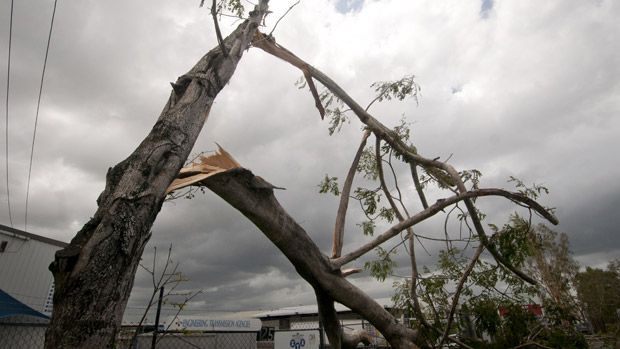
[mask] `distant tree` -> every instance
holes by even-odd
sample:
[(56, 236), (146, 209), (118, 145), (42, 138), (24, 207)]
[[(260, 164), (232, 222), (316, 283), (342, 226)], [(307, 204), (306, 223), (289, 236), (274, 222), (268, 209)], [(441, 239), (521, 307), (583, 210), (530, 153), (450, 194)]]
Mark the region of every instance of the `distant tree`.
[[(123, 314), (135, 272), (152, 226), (167, 193), (190, 185), (207, 187), (245, 215), (281, 250), (298, 272), (314, 289), (321, 319), (333, 349), (354, 348), (367, 337), (361, 334), (353, 336), (343, 331), (335, 309), (335, 302), (339, 302), (361, 315), (380, 331), (393, 348), (439, 347), (448, 340), (462, 344), (457, 338), (448, 337), (462, 287), (485, 251), (489, 254), (488, 268), (500, 268), (502, 272), (532, 284), (537, 282), (517, 267), (500, 243), (488, 235), (474, 201), (487, 196), (503, 197), (537, 213), (554, 224), (558, 222), (551, 212), (540, 204), (527, 191), (512, 192), (497, 188), (479, 188), (478, 171), (458, 171), (444, 159), (422, 156), (411, 142), (407, 127), (388, 128), (368, 111), (377, 102), (416, 96), (419, 89), (412, 76), (372, 84), (377, 96), (364, 108), (330, 78), (276, 42), (273, 36), (260, 33), (257, 29), (268, 12), (266, 0), (260, 0), (247, 19), (225, 38), (221, 37), (216, 14), (224, 8), (236, 12), (241, 1), (213, 0), (212, 11), (219, 45), (205, 55), (190, 71), (177, 79), (167, 104), (149, 135), (128, 158), (108, 171), (105, 189), (98, 199), (99, 209), (66, 248), (58, 252), (51, 267), (55, 279), (54, 312), (46, 336), (46, 348), (111, 348)], [(191, 150), (219, 91), (226, 85), (242, 55), (252, 45), (301, 69), (321, 117), (328, 116), (332, 133), (353, 118), (357, 118), (363, 127), (362, 140), (341, 188), (336, 186), (340, 201), (333, 232), (333, 246), (330, 254), (323, 253), (300, 224), (295, 221), (278, 202), (273, 193), (275, 187), (241, 166), (222, 150), (213, 157), (202, 157), (191, 165), (181, 169)], [(446, 328), (436, 335), (437, 343), (428, 341), (421, 333), (429, 327), (422, 316), (422, 324), (413, 328), (401, 323), (363, 291), (348, 281), (346, 276), (359, 271), (346, 265), (374, 250), (379, 251), (386, 263), (368, 265), (377, 274), (389, 269), (391, 249), (381, 247), (402, 235), (400, 243), (409, 245), (411, 264), (411, 296), (415, 313), (421, 315), (417, 286), (420, 281), (415, 254), (415, 243), (422, 237), (413, 231), (414, 226), (444, 211), (459, 211), (462, 224), (467, 225), (477, 242), (476, 253), (464, 257), (469, 259), (452, 298), (439, 305), (448, 311)], [(370, 241), (349, 251), (343, 251), (346, 219), (350, 196), (355, 196), (362, 204), (368, 220), (360, 223), (363, 232), (372, 236)], [(360, 166), (377, 185), (375, 189), (352, 190), (354, 176)], [(382, 233), (374, 233), (376, 215), (390, 223)], [(412, 182), (414, 189), (401, 192), (399, 184), (406, 180)], [(437, 200), (433, 203), (426, 201), (430, 186)], [(420, 204), (407, 207), (406, 195)], [(365, 148), (370, 135), (374, 137), (374, 147)], [(404, 167), (406, 171), (392, 171), (394, 163)], [(319, 94), (314, 80), (326, 88)], [(382, 199), (386, 206), (375, 205)]]
[(539, 224), (536, 228), (531, 230), (529, 237), (530, 242), (529, 257), (526, 261), (526, 270), (540, 281), (539, 296), (544, 306), (547, 320), (563, 326), (567, 330), (572, 330), (574, 323), (580, 316), (580, 312), (575, 292), (575, 278), (579, 269), (579, 265), (572, 257), (570, 249), (568, 236), (564, 233), (558, 233), (543, 224)]
[(579, 300), (581, 303), (587, 318), (591, 323), (595, 332), (599, 333), (609, 331), (609, 325), (619, 323), (618, 314), (620, 307), (620, 274), (619, 272), (620, 260), (617, 259), (609, 264), (608, 269), (604, 270), (587, 267), (585, 271), (578, 273), (576, 277), (576, 283)]
[[(396, 283), (395, 303), (405, 309), (410, 309), (417, 325), (426, 330), (422, 332), (428, 343), (433, 343), (445, 333), (459, 334), (465, 343), (478, 348), (503, 348), (528, 345), (569, 348), (585, 348), (584, 338), (572, 327), (578, 312), (570, 287), (578, 265), (571, 258), (566, 235), (557, 233), (542, 224), (532, 228), (529, 221), (516, 214), (501, 228), (491, 225), (493, 232), (489, 239), (498, 246), (498, 250), (513, 266), (521, 268), (538, 281), (537, 285), (532, 285), (503, 268), (485, 259), (479, 259), (471, 265), (472, 245), (476, 246), (478, 242), (468, 234), (462, 234), (460, 239), (449, 239), (450, 243), (447, 249), (440, 252), (437, 268), (432, 269), (424, 268), (416, 291), (424, 305), (423, 311), (417, 313), (411, 296), (410, 279)], [(534, 316), (535, 304), (543, 301), (545, 321)], [(460, 321), (451, 322), (450, 318), (456, 312)], [(470, 276), (463, 282), (463, 274)], [(458, 300), (456, 306), (449, 300)], [(425, 318), (430, 319), (425, 326)]]

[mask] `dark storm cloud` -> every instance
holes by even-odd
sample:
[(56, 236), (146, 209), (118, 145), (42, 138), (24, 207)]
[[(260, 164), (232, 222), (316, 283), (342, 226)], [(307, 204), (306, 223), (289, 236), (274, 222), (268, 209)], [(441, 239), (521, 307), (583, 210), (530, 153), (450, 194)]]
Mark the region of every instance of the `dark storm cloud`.
[[(412, 140), (424, 156), (450, 158), (459, 169), (479, 168), (484, 173), (483, 185), (509, 187), (506, 180), (510, 175), (548, 186), (552, 193), (542, 202), (557, 207), (561, 225), (556, 228), (569, 234), (580, 263), (601, 263), (601, 253), (620, 249), (614, 207), (618, 204), (620, 167), (616, 159), (620, 86), (620, 46), (614, 34), (620, 30), (617, 18), (620, 10), (614, 1), (523, 2), (455, 1), (332, 2), (319, 0), (300, 4), (278, 25), (277, 40), (328, 74), (362, 104), (372, 99), (371, 82), (391, 80), (413, 73), (423, 89), (419, 106), (414, 100), (376, 105), (370, 111), (391, 127), (404, 115), (412, 124)], [(104, 185), (106, 169), (128, 156), (149, 131), (168, 97), (171, 82), (190, 68), (216, 42), (208, 10), (183, 2), (145, 1), (86, 1), (59, 4), (47, 71), (31, 187), (30, 231), (68, 241), (96, 210), (95, 201)], [(286, 191), (276, 191), (276, 197), (325, 252), (329, 252), (338, 198), (317, 194), (317, 184), (326, 173), (343, 179), (361, 136), (360, 123), (353, 119), (338, 136), (327, 137), (327, 123), (320, 120), (309, 92), (294, 87), (300, 72), (256, 49), (248, 50), (227, 88), (218, 97), (193, 152), (213, 150), (217, 141), (244, 166)], [(283, 256), (248, 220), (212, 193), (165, 204), (153, 227), (153, 236), (145, 250), (144, 261), (150, 261), (154, 245), (161, 253), (172, 243), (174, 257), (190, 280), (183, 289), (205, 291), (193, 301), (188, 312), (269, 308), (313, 302), (312, 291)], [(50, 8), (33, 1), (20, 1), (16, 7), (11, 100), (11, 185), (18, 228), (22, 221), (30, 140)], [(351, 250), (368, 240), (355, 225), (363, 219), (358, 206), (352, 202), (344, 249)], [(501, 225), (515, 209), (503, 200), (484, 199), (480, 202), (489, 219)], [(149, 277), (139, 272), (127, 313), (138, 314), (149, 292)], [(391, 283), (377, 284), (365, 274), (353, 276), (352, 281), (376, 297), (389, 296)], [(416, 230), (433, 237), (443, 236), (443, 219), (439, 216)], [(422, 248), (416, 250), (421, 265), (431, 265), (441, 244), (426, 243), (430, 256)], [(268, 26), (291, 5), (272, 1), (273, 16), (266, 21)], [(346, 15), (336, 11), (336, 4), (364, 4)], [(8, 26), (1, 27), (0, 44), (6, 47)], [(1, 10), (0, 23), (8, 23), (8, 11)], [(436, 191), (430, 195), (432, 201), (447, 195)], [(224, 32), (232, 30), (231, 21), (221, 24)], [(373, 255), (351, 264), (358, 268)], [(8, 217), (3, 207), (0, 218), (6, 225)], [(406, 265), (406, 256), (402, 251), (397, 260)], [(1, 56), (0, 65), (5, 67), (6, 55)]]

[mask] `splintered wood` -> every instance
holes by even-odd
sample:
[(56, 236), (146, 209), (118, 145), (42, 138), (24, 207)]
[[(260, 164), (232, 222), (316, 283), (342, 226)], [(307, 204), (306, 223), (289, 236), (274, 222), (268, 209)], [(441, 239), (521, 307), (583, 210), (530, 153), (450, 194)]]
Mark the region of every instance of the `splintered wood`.
[(241, 167), (241, 165), (227, 152), (220, 146), (218, 144), (218, 149), (214, 154), (207, 156), (200, 156), (197, 160), (189, 165), (182, 168), (177, 177), (171, 184), (166, 191), (166, 195), (175, 190), (190, 186), (218, 173), (224, 172), (228, 170)]

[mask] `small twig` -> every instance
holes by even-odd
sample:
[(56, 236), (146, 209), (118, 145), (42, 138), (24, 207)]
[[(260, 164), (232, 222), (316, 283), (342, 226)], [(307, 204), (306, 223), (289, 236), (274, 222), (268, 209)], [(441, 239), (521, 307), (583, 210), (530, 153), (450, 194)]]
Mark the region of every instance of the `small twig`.
[(421, 202), (424, 209), (428, 208), (428, 204), (421, 184), (419, 178), (419, 176), (417, 172), (417, 165), (413, 162), (409, 162), (411, 172), (415, 187)]
[(288, 8), (288, 10), (278, 19), (274, 25), (273, 29), (271, 31), (268, 35), (268, 36), (272, 36), (272, 35), (276, 28), (278, 24), (292, 9), (294, 7), (299, 4), (301, 0), (299, 0), (296, 2)]
[[(224, 56), (224, 57), (228, 57), (228, 53), (224, 45), (222, 36), (217, 18), (216, 1), (217, 0), (213, 0), (212, 2), (211, 13), (214, 23), (218, 44)], [(205, 0), (203, 0), (201, 4), (202, 7), (202, 5), (204, 1)]]
[(484, 245), (480, 244), (477, 249), (474, 255), (471, 259), (470, 263), (464, 272), (459, 282), (452, 300), (452, 305), (447, 320), (447, 324), (440, 342), (438, 347), (442, 347), (443, 344), (447, 338), (449, 333), (450, 328), (452, 324), (454, 316), (460, 295), (463, 289), (464, 284), (471, 273), (475, 265), (484, 249)]
[[(338, 267), (358, 258), (379, 245), (395, 236), (402, 231), (419, 223), (433, 216), (445, 208), (458, 202), (467, 200), (474, 197), (489, 196), (501, 196), (522, 202), (530, 206), (537, 211), (541, 211), (541, 214), (545, 214), (549, 215), (538, 203), (518, 193), (513, 193), (500, 189), (492, 188), (484, 189), (472, 190), (443, 199), (438, 200), (435, 204), (431, 205), (426, 209), (421, 211), (409, 218), (394, 225), (371, 241), (363, 245), (357, 249), (339, 258), (332, 260), (334, 266)], [(490, 250), (489, 246), (485, 245), (486, 248)], [(525, 274), (521, 273), (520, 277)], [(505, 266), (504, 263), (499, 262)]]
[[(183, 307), (178, 307), (176, 314), (172, 317), (172, 319), (165, 329), (167, 332), (174, 322), (174, 321), (178, 316), (183, 309)], [(183, 304), (186, 304), (199, 294), (200, 294), (204, 291), (202, 290), (198, 290), (192, 294), (184, 300)]]
[(535, 346), (545, 349), (554, 349), (550, 347), (549, 347), (533, 341), (531, 341), (515, 346), (509, 349), (515, 349), (527, 347), (532, 345)]

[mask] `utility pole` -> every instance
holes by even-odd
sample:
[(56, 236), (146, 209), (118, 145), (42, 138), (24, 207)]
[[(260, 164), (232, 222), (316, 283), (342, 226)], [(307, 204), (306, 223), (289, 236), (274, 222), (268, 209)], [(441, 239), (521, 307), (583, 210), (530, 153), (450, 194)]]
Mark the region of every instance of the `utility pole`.
[(156, 345), (157, 335), (159, 331), (159, 325), (160, 315), (163, 296), (164, 289), (163, 285), (160, 289), (158, 303), (156, 315), (155, 326), (155, 328), (153, 332), (152, 343), (151, 349), (155, 349)]

